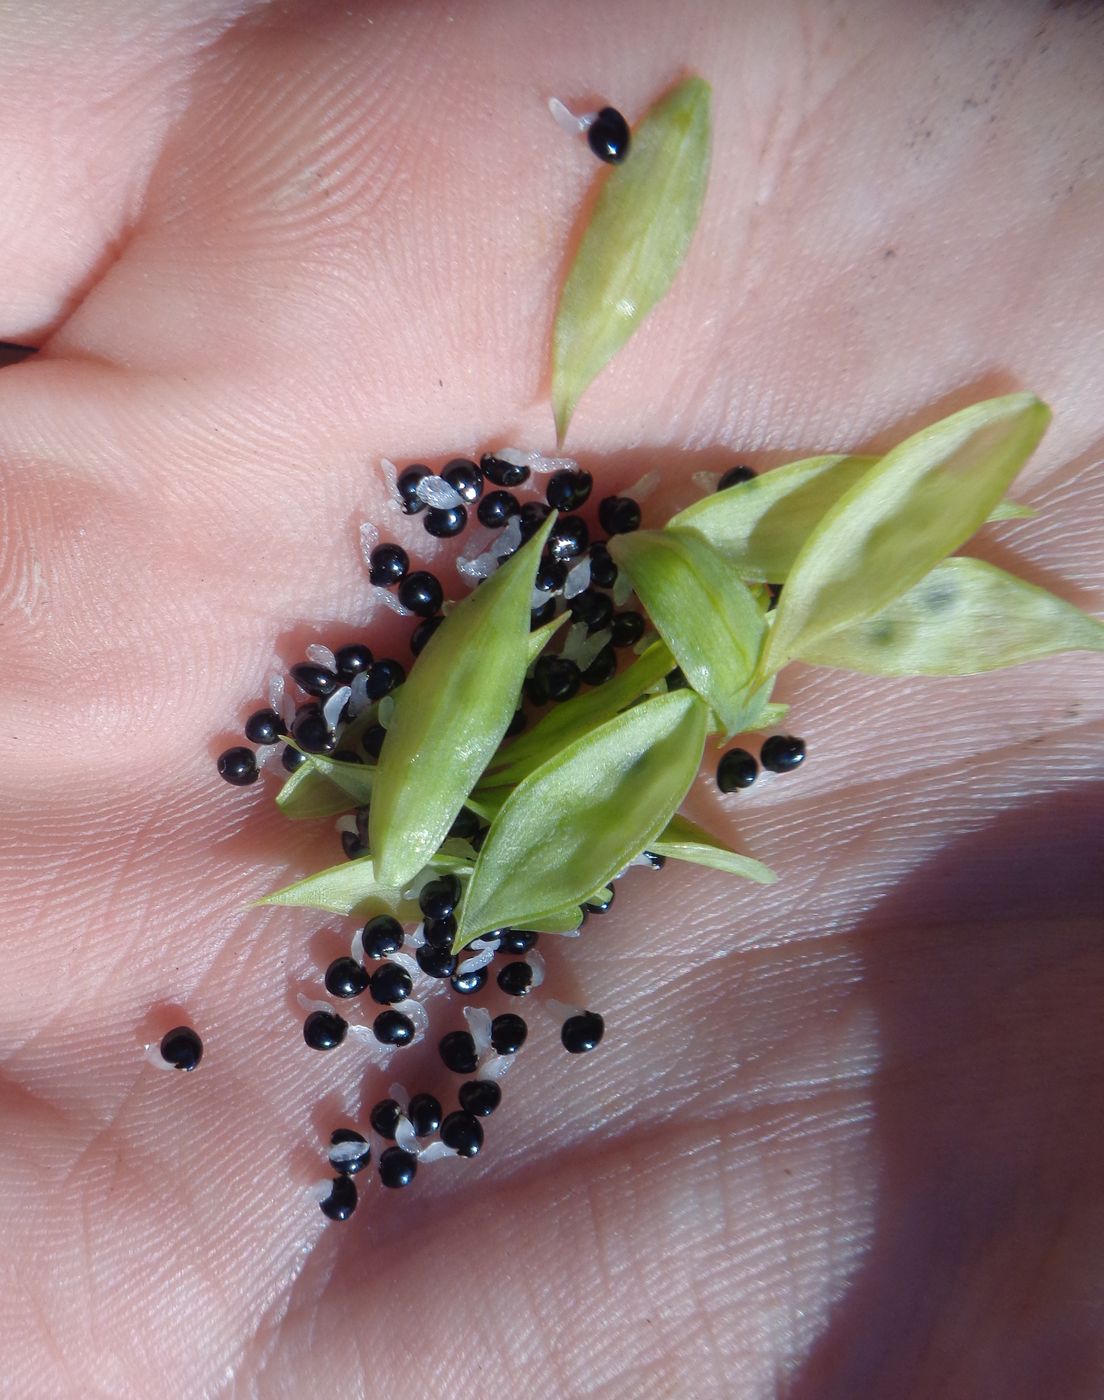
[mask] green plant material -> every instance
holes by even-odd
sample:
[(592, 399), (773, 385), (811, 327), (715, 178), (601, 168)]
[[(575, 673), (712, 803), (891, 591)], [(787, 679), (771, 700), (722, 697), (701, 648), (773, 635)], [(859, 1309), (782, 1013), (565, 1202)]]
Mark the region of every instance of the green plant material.
[(675, 815), (658, 838), (650, 843), (648, 849), (660, 855), (713, 868), (744, 877), (762, 884), (776, 883), (777, 875), (769, 867), (754, 859), (736, 852), (721, 840), (682, 816)]
[(630, 579), (651, 620), (689, 682), (719, 718), (727, 735), (742, 731), (755, 707), (750, 706), (752, 682), (766, 627), (763, 611), (726, 561), (709, 542), (693, 532), (668, 529), (617, 535), (608, 542), (611, 556)]
[(431, 637), (398, 696), (377, 767), (369, 820), (369, 844), (383, 883), (396, 886), (410, 880), (440, 845), (474, 784), (499, 745), (513, 717), (528, 665), (532, 590), (541, 551), (556, 518), (554, 511), (532, 538), (489, 579), (457, 605)]
[(336, 788), (346, 797), (343, 810), (370, 805), (376, 770), (375, 765), (353, 763), (345, 760), (337, 760), (320, 754), (306, 753), (306, 761), (292, 776), (309, 768), (324, 780), (328, 789)]
[(404, 899), (401, 886), (385, 883), (379, 880), (372, 860), (366, 856), (323, 870), (276, 891), (257, 901), (259, 905), (275, 905), (317, 909), (344, 915), (358, 914), (366, 917), (385, 911), (402, 920), (418, 919), (419, 915), (417, 901)]
[(943, 561), (911, 589), (874, 616), (813, 640), (800, 658), (820, 665), (880, 675), (968, 675), (1011, 666), (1056, 653), (1077, 650), (1104, 651), (1104, 624), (1051, 593), (978, 559), (958, 557)]
[[(292, 820), (318, 819), (350, 811), (355, 805), (346, 793), (311, 764), (302, 764), (285, 779), (276, 798), (276, 805), (283, 815)], [(359, 744), (364, 735), (378, 720), (378, 704), (372, 703), (343, 729), (341, 743), (343, 748), (352, 748)], [(292, 740), (292, 747), (299, 748)]]
[(535, 916), (529, 916), (525, 924), (516, 926), (531, 932), (556, 934), (569, 933), (579, 927), (583, 921), (583, 913), (581, 907), (574, 905), (561, 910)]
[(484, 787), (489, 790), (517, 783), (563, 748), (638, 699), (653, 685), (659, 682), (675, 665), (674, 658), (663, 642), (655, 642), (631, 665), (607, 682), (552, 708), (526, 733), (520, 736), (492, 760), (491, 770), (477, 791), (480, 798), (485, 799)]
[(1007, 521), (1031, 519), (1037, 517), (1037, 511), (1028, 505), (1009, 499), (1004, 499), (988, 515), (985, 523), (998, 523)]
[(697, 774), (704, 746), (706, 710), (693, 691), (683, 690), (642, 702), (575, 741), (529, 775), (509, 796), (489, 831), (461, 903), (454, 947), (458, 950), (481, 934), (504, 926), (531, 927), (532, 917), (578, 905), (612, 878), (666, 826)]
[[(706, 538), (745, 579), (783, 583), (806, 540), (832, 506), (881, 460), (871, 455), (824, 455), (795, 461), (699, 500), (673, 517), (667, 528), (692, 530)], [(990, 522), (1028, 518), (1036, 513), (1030, 508), (1008, 500), (999, 502), (987, 517)]]
[(1031, 394), (1016, 394), (978, 404), (955, 414), (907, 439), (867, 473), (830, 508), (806, 541), (795, 560), (779, 602), (760, 665), (763, 677), (772, 674), (831, 630), (869, 618), (913, 586), (945, 556), (959, 547), (984, 521), (1037, 444), (1051, 416), (1047, 407)]
[(684, 80), (651, 108), (634, 131), (629, 156), (606, 177), (561, 292), (553, 330), (552, 359), (552, 397), (558, 440), (562, 443), (578, 401), (599, 372), (625, 344), (654, 305), (667, 293), (690, 245), (699, 217), (709, 169), (711, 129), (709, 85), (699, 78)]
[(565, 611), (547, 623), (529, 632), (527, 666), (532, 664), (539, 656), (553, 636), (569, 619), (569, 613)]

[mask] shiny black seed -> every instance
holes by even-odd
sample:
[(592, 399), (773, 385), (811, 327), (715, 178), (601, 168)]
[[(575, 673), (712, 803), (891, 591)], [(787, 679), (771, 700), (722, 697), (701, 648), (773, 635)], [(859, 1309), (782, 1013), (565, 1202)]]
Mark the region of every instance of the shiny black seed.
[(194, 1029), (187, 1026), (181, 1026), (168, 1031), (161, 1039), (159, 1049), (162, 1058), (177, 1069), (186, 1072), (191, 1072), (199, 1065), (203, 1051), (202, 1041)]
[(324, 1216), (331, 1220), (340, 1222), (350, 1218), (357, 1206), (357, 1187), (349, 1175), (339, 1175), (332, 1181), (329, 1195), (320, 1202), (320, 1208)]
[(561, 592), (566, 581), (567, 573), (566, 564), (544, 556), (539, 563), (534, 580), (534, 587), (551, 594), (555, 594)]
[(672, 691), (685, 688), (688, 688), (688, 682), (684, 674), (680, 668), (676, 667), (666, 675), (665, 679), (667, 690)]
[(293, 772), (307, 761), (306, 755), (289, 746), (285, 746), (281, 754), (281, 764), (286, 771)]
[(487, 979), (487, 969), (483, 967), (463, 972), (459, 971), (450, 978), (450, 983), (453, 990), (460, 995), (471, 995), (479, 992), (485, 986)]
[(368, 669), (372, 665), (373, 655), (369, 648), (360, 644), (352, 644), (338, 650), (335, 655), (338, 677), (345, 682), (351, 682), (357, 674)]
[(480, 465), (485, 477), (494, 484), (501, 487), (516, 487), (524, 483), (530, 477), (530, 470), (528, 466), (511, 463), (487, 454), (481, 458)]
[(651, 868), (655, 870), (661, 869), (665, 866), (667, 858), (663, 855), (653, 851), (645, 850), (641, 854)]
[(366, 854), (367, 848), (364, 843), (355, 832), (343, 831), (341, 835), (342, 850), (347, 859), (358, 859)]
[(606, 163), (620, 163), (628, 155), (630, 144), (630, 130), (624, 118), (615, 108), (606, 107), (601, 109), (587, 131), (587, 141), (593, 153)]
[(497, 952), (501, 954), (521, 955), (527, 952), (537, 944), (539, 937), (538, 933), (526, 930), (508, 928), (501, 931)]
[(360, 1133), (350, 1129), (337, 1129), (332, 1132), (330, 1138), (331, 1147), (346, 1143), (359, 1144), (364, 1149), (358, 1155), (335, 1162), (331, 1154), (330, 1165), (339, 1176), (351, 1176), (357, 1174), (367, 1166), (371, 1159), (371, 1149), (365, 1138)]
[(480, 819), (474, 812), (467, 808), (462, 808), (454, 820), (448, 834), (451, 837), (465, 840), (469, 840), (480, 830), (482, 823)]
[(374, 1020), (372, 1029), (377, 1040), (384, 1044), (403, 1046), (411, 1042), (415, 1034), (415, 1024), (402, 1013), (392, 1010), (388, 1010), (379, 1014)]
[(483, 474), (474, 462), (466, 459), (452, 459), (441, 472), (441, 477), (460, 495), (464, 502), (470, 505), (478, 500), (483, 490)]
[(369, 976), (363, 967), (351, 957), (341, 957), (331, 962), (326, 971), (324, 981), (326, 989), (331, 995), (341, 998), (351, 998), (361, 995), (369, 984)]
[(564, 701), (573, 697), (578, 691), (581, 679), (578, 666), (572, 661), (557, 655), (541, 655), (536, 664), (533, 678), (552, 701)]
[(718, 763), (716, 779), (719, 790), (725, 793), (751, 786), (758, 774), (758, 765), (752, 754), (741, 748), (734, 748), (725, 753)]
[(737, 465), (726, 471), (719, 480), (717, 490), (722, 491), (752, 479), (757, 475), (753, 469), (746, 465)]
[(500, 970), (497, 976), (497, 984), (502, 991), (511, 996), (523, 996), (528, 994), (531, 989), (533, 970), (526, 961), (516, 961), (508, 964)]
[(462, 1110), (458, 1110), (447, 1115), (441, 1126), (440, 1132), (441, 1140), (461, 1157), (470, 1158), (476, 1156), (483, 1145), (484, 1137), (482, 1126), (474, 1116)]
[(592, 476), (586, 471), (565, 470), (554, 473), (549, 479), (546, 489), (546, 499), (551, 508), (566, 512), (577, 510), (589, 499), (593, 484)]
[(308, 1016), (303, 1026), (303, 1034), (306, 1044), (313, 1049), (324, 1051), (334, 1049), (344, 1041), (348, 1026), (345, 1020), (333, 1013), (324, 1011), (315, 1011)]
[(463, 504), (447, 508), (431, 508), (427, 511), (424, 524), (427, 533), (438, 538), (449, 538), (457, 535), (464, 529), (467, 519), (467, 512)]
[(367, 693), (369, 699), (375, 701), (390, 693), (406, 679), (405, 670), (398, 661), (388, 658), (375, 661), (368, 674)]
[(493, 1019), (491, 1029), (491, 1042), (494, 1049), (500, 1054), (512, 1054), (517, 1052), (527, 1039), (527, 1024), (523, 1018), (513, 1013), (503, 1013)]
[(406, 576), (409, 568), (409, 556), (401, 546), (393, 543), (382, 543), (372, 550), (369, 559), (369, 579), (375, 586), (388, 587), (398, 583)]
[(428, 619), (438, 612), (443, 601), (443, 589), (438, 579), (429, 571), (419, 570), (407, 575), (401, 582), (398, 589), (398, 599), (403, 606), (420, 617)]
[(423, 926), (423, 932), (426, 944), (437, 949), (450, 949), (456, 932), (456, 920), (451, 914), (438, 919), (427, 919)]
[(401, 925), (391, 915), (381, 914), (369, 920), (365, 925), (361, 936), (365, 957), (372, 959), (378, 959), (386, 957), (400, 949), (403, 942), (403, 931)]
[(498, 528), (506, 524), (510, 518), (519, 513), (520, 505), (516, 498), (507, 491), (497, 490), (484, 495), (477, 508), (477, 517), (480, 523), (489, 528)]
[[(412, 990), (412, 980), (408, 972), (397, 963), (383, 962), (371, 975), (369, 986), (372, 999), (380, 1005), (390, 1005), (401, 1002), (408, 998)], [(399, 1039), (389, 1043), (406, 1043)]]
[(589, 530), (585, 521), (577, 515), (558, 519), (552, 528), (546, 546), (547, 553), (553, 558), (564, 562), (576, 559), (586, 552), (589, 542)]
[(629, 533), (639, 528), (641, 520), (641, 512), (637, 501), (627, 497), (612, 496), (601, 500), (599, 507), (599, 519), (602, 529), (609, 535)]
[(627, 610), (615, 614), (612, 620), (611, 628), (612, 632), (611, 643), (614, 647), (627, 647), (635, 645), (644, 636), (645, 624), (643, 616), (635, 610)]
[(361, 739), (362, 746), (369, 759), (378, 760), (387, 732), (381, 724), (374, 724), (367, 729)]
[(386, 1098), (377, 1102), (370, 1111), (369, 1121), (372, 1128), (380, 1137), (393, 1141), (402, 1111), (398, 1102), (392, 1098)]
[(425, 465), (417, 464), (405, 469), (397, 478), (397, 488), (403, 504), (403, 511), (408, 514), (416, 514), (426, 509), (426, 504), (418, 494), (417, 488), (421, 481), (432, 474)]
[(531, 630), (535, 630), (549, 621), (555, 616), (556, 612), (555, 600), (550, 598), (538, 608), (531, 611)]
[(489, 1117), (501, 1103), (502, 1093), (497, 1082), (489, 1080), (471, 1080), (461, 1085), (458, 1096), (461, 1109), (475, 1117)]
[(611, 885), (608, 889), (608, 897), (596, 897), (584, 903), (583, 908), (584, 912), (592, 914), (601, 914), (606, 912), (614, 902), (615, 891)]
[(579, 1014), (566, 1019), (561, 1029), (561, 1041), (565, 1049), (572, 1054), (584, 1053), (594, 1049), (602, 1039), (604, 1031), (604, 1022), (602, 1017), (596, 1013), (585, 1011)]
[(325, 667), (306, 662), (291, 667), (290, 672), (291, 677), (302, 690), (315, 697), (325, 698), (332, 694), (337, 687), (337, 677), (334, 672)]
[(570, 600), (568, 606), (574, 621), (585, 623), (590, 633), (602, 630), (610, 625), (613, 615), (613, 603), (609, 596), (592, 588), (587, 588)]
[(407, 1114), (416, 1136), (421, 1137), (429, 1136), (439, 1129), (442, 1118), (442, 1106), (436, 1097), (428, 1093), (419, 1093), (412, 1097), (409, 1104)]
[(385, 1149), (380, 1157), (378, 1170), (381, 1183), (387, 1188), (398, 1189), (408, 1186), (415, 1178), (417, 1171), (417, 1158), (412, 1154), (404, 1151), (396, 1146)]
[(411, 635), (410, 644), (411, 651), (414, 656), (420, 655), (429, 640), (440, 625), (444, 620), (442, 616), (427, 617), (415, 627)]
[(522, 506), (519, 516), (519, 523), (523, 542), (532, 537), (544, 522), (550, 513), (550, 508), (546, 503), (535, 501), (529, 501)]
[(607, 545), (600, 541), (592, 544), (589, 551), (591, 566), (591, 585), (600, 588), (612, 588), (616, 581), (618, 574), (617, 567), (609, 553)]
[(456, 971), (458, 959), (449, 953), (447, 949), (437, 949), (425, 944), (416, 950), (417, 964), (426, 975), (438, 978), (450, 978)]
[(468, 1031), (452, 1031), (442, 1037), (439, 1043), (439, 1053), (442, 1061), (448, 1069), (456, 1073), (466, 1075), (474, 1074), (477, 1066), (478, 1060), (474, 1039)]
[(591, 686), (603, 684), (613, 677), (617, 669), (617, 658), (612, 646), (606, 645), (597, 655), (591, 663), (582, 673), (582, 678), (585, 683)]
[(427, 919), (438, 919), (450, 916), (461, 898), (462, 891), (459, 879), (454, 875), (448, 874), (428, 881), (422, 888), (419, 894), (419, 907)]
[(262, 745), (276, 743), (287, 731), (280, 715), (270, 707), (252, 713), (246, 722), (244, 732), (246, 737), (250, 742)]
[(520, 708), (515, 712), (506, 731), (506, 737), (514, 737), (524, 729), (526, 724), (526, 717), (524, 709)]
[(806, 745), (803, 739), (786, 735), (776, 735), (767, 739), (763, 744), (760, 751), (760, 762), (765, 769), (778, 773), (791, 771), (802, 763), (806, 755)]
[(258, 775), (254, 751), (243, 746), (237, 746), (227, 750), (220, 755), (217, 761), (217, 771), (224, 780), (235, 786), (245, 786), (257, 781)]
[(292, 735), (299, 746), (309, 753), (331, 753), (336, 747), (336, 737), (317, 708), (313, 707), (302, 707), (297, 714), (292, 726)]

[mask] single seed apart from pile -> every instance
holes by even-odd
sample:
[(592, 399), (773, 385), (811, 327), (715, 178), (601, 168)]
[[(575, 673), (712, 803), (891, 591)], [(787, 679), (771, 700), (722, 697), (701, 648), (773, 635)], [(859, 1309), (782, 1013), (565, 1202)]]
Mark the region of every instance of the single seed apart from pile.
[(444, 620), (442, 616), (427, 617), (416, 626), (411, 635), (410, 647), (414, 656), (419, 656), (433, 634)]
[(497, 984), (502, 991), (509, 995), (518, 997), (527, 995), (530, 991), (533, 973), (529, 963), (522, 961), (517, 961), (508, 964), (500, 970), (497, 976)]
[(438, 538), (448, 538), (458, 535), (463, 529), (467, 520), (466, 508), (460, 504), (449, 508), (431, 508), (427, 510), (424, 523), (427, 533)]
[(458, 959), (445, 949), (435, 948), (429, 945), (423, 945), (417, 949), (416, 956), (419, 967), (426, 975), (440, 979), (451, 978), (457, 969)]
[(478, 992), (485, 986), (487, 979), (487, 969), (484, 967), (464, 972), (458, 971), (451, 977), (450, 982), (452, 989), (460, 995), (472, 995)]
[(403, 511), (408, 514), (416, 514), (425, 509), (425, 503), (418, 494), (418, 487), (421, 481), (432, 474), (425, 465), (416, 464), (406, 468), (397, 478), (397, 488), (403, 504)]
[(340, 1175), (352, 1176), (360, 1172), (369, 1164), (371, 1157), (371, 1149), (365, 1138), (360, 1133), (350, 1129), (336, 1129), (330, 1134), (330, 1147), (351, 1143), (360, 1145), (363, 1150), (354, 1157), (343, 1157), (336, 1162), (331, 1153), (330, 1166)]
[(512, 494), (503, 490), (496, 490), (485, 495), (480, 501), (477, 508), (477, 517), (480, 523), (488, 528), (498, 528), (505, 525), (509, 519), (518, 514), (520, 510), (520, 504)]
[(474, 504), (483, 492), (483, 474), (475, 463), (467, 459), (459, 458), (449, 462), (441, 473), (442, 479), (452, 486), (466, 504)]
[(393, 1140), (402, 1113), (401, 1106), (394, 1098), (386, 1098), (377, 1102), (370, 1111), (369, 1120), (371, 1127), (378, 1135), (386, 1140)]
[(237, 746), (222, 752), (217, 761), (217, 771), (224, 780), (235, 786), (245, 786), (257, 781), (258, 775), (254, 751), (243, 746)]
[(803, 739), (787, 735), (777, 735), (769, 738), (763, 743), (760, 752), (760, 761), (764, 769), (777, 773), (783, 773), (793, 770), (803, 762), (806, 755), (806, 745)]
[(603, 107), (587, 130), (587, 142), (593, 153), (604, 162), (614, 164), (624, 161), (630, 149), (630, 131), (624, 117), (613, 107)]
[(480, 465), (485, 477), (494, 484), (501, 487), (516, 487), (524, 483), (530, 477), (530, 470), (528, 466), (505, 461), (497, 458), (490, 454), (486, 454), (481, 459)]
[(376, 1017), (372, 1027), (373, 1033), (380, 1043), (397, 1046), (405, 1046), (413, 1040), (415, 1033), (414, 1022), (399, 1011), (389, 1010), (381, 1013)]
[(461, 1109), (475, 1117), (489, 1117), (501, 1103), (501, 1089), (497, 1082), (489, 1080), (471, 1080), (462, 1085), (458, 1095)]
[(291, 666), (290, 675), (299, 687), (308, 694), (320, 698), (327, 698), (337, 687), (337, 678), (334, 672), (324, 667), (307, 662)]
[(244, 730), (246, 739), (253, 743), (265, 745), (277, 742), (287, 731), (281, 717), (273, 709), (267, 708), (254, 712), (247, 721)]
[(386, 914), (381, 914), (372, 918), (365, 924), (362, 934), (362, 944), (366, 959), (382, 959), (398, 951), (402, 946), (404, 937), (402, 927), (396, 919)]
[(424, 619), (430, 618), (438, 612), (443, 602), (443, 589), (438, 579), (431, 572), (419, 570), (407, 575), (400, 583), (397, 595), (401, 604), (411, 612)]
[(415, 1178), (417, 1171), (417, 1157), (397, 1147), (391, 1147), (384, 1150), (379, 1160), (379, 1177), (385, 1187), (396, 1189), (408, 1186)]
[(464, 1075), (471, 1075), (475, 1073), (478, 1063), (478, 1058), (474, 1039), (468, 1031), (452, 1031), (443, 1036), (439, 1043), (440, 1058), (447, 1068), (456, 1073)]
[(333, 996), (346, 999), (361, 995), (369, 985), (369, 975), (360, 964), (350, 957), (341, 957), (331, 962), (327, 968), (324, 979), (326, 990)]
[(418, 1093), (411, 1098), (407, 1115), (417, 1137), (428, 1137), (439, 1129), (442, 1119), (442, 1108), (438, 1099), (430, 1093)]
[(594, 480), (589, 472), (583, 471), (564, 470), (553, 473), (549, 479), (546, 489), (546, 499), (550, 507), (559, 511), (568, 512), (580, 509), (590, 496)]
[(484, 1137), (482, 1126), (474, 1116), (462, 1110), (458, 1110), (449, 1114), (442, 1123), (440, 1132), (441, 1140), (456, 1151), (459, 1156), (469, 1158), (476, 1156), (483, 1145)]
[(564, 1047), (569, 1053), (576, 1054), (590, 1052), (600, 1043), (604, 1032), (604, 1019), (596, 1013), (585, 1011), (565, 1020), (561, 1029), (561, 1040)]
[(352, 1215), (357, 1205), (357, 1187), (349, 1175), (338, 1175), (332, 1182), (329, 1195), (320, 1202), (320, 1208), (324, 1216), (333, 1221), (344, 1221)]
[(331, 1012), (314, 1011), (306, 1019), (303, 1026), (303, 1036), (306, 1043), (310, 1048), (322, 1051), (332, 1050), (341, 1044), (346, 1036), (348, 1024), (344, 1019)]
[(346, 682), (352, 681), (356, 676), (370, 667), (373, 660), (373, 654), (369, 648), (360, 644), (352, 644), (338, 650), (335, 659), (339, 679)]
[(491, 1046), (500, 1054), (512, 1054), (517, 1052), (525, 1042), (527, 1035), (527, 1025), (524, 1019), (514, 1013), (503, 1013), (493, 1019), (491, 1029)]
[(752, 479), (757, 475), (753, 469), (746, 465), (741, 464), (731, 468), (724, 473), (718, 483), (717, 490), (722, 491)]
[(159, 1045), (159, 1052), (164, 1060), (178, 1070), (189, 1072), (194, 1071), (199, 1064), (203, 1053), (202, 1041), (194, 1029), (187, 1026), (179, 1026), (167, 1032), (162, 1038)]
[[(413, 984), (409, 973), (397, 963), (384, 962), (372, 973), (369, 984), (371, 997), (377, 1004), (388, 1005), (402, 1002), (410, 996)], [(400, 1040), (391, 1043), (405, 1043)]]
[(724, 754), (718, 764), (716, 781), (720, 790), (725, 793), (740, 789), (745, 789), (753, 784), (758, 774), (758, 765), (752, 754), (741, 748), (733, 748)]
[(389, 587), (400, 582), (406, 575), (409, 569), (409, 556), (402, 547), (394, 543), (382, 543), (372, 550), (369, 559), (369, 580), (376, 586)]

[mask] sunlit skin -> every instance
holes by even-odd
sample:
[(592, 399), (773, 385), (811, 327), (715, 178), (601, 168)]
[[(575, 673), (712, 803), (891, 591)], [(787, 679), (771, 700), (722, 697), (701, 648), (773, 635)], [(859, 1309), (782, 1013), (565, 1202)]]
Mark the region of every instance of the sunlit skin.
[[(0, 13), (0, 339), (42, 347), (35, 359), (0, 370), (0, 668), (5, 684), (0, 862), (5, 963), (0, 981), (0, 1347), (4, 1388), (18, 1396), (566, 1395), (1009, 1400), (1100, 1395), (1104, 1232), (1099, 844), (1104, 661), (1078, 654), (976, 679), (902, 682), (791, 668), (779, 686), (806, 762), (722, 798), (707, 766), (688, 811), (779, 872), (771, 889), (675, 864), (633, 871), (579, 941), (543, 940), (547, 985), (521, 1002), (491, 989), (472, 1000), (532, 1022), (477, 1159), (428, 1165), (405, 1191), (369, 1181), (351, 1221), (327, 1223), (311, 1197), (332, 1128), (363, 1126), (395, 1074), (366, 1073), (359, 1041), (322, 1056), (303, 1044), (298, 990), (315, 995), (352, 932), (343, 921), (249, 902), (341, 854), (331, 826), (293, 828), (273, 811), (271, 786), (228, 787), (214, 765), (261, 702), (271, 664), (361, 639), (400, 660), (411, 623), (370, 607), (356, 531), (367, 518), (453, 587), (456, 548), (395, 511), (378, 460), (437, 462), (507, 444), (554, 448), (546, 359), (556, 291), (587, 195), (606, 169), (548, 116), (549, 95), (582, 112), (613, 104), (632, 121), (686, 71), (714, 84), (715, 156), (701, 227), (673, 291), (580, 403), (566, 445), (595, 476), (594, 502), (661, 468), (644, 523), (657, 524), (696, 495), (692, 473), (888, 445), (970, 401), (1028, 388), (1054, 408), (1054, 423), (1015, 490), (1039, 519), (983, 528), (972, 549), (1104, 615), (1104, 477), (1100, 401), (1101, 11), (1070, 5), (425, 5), (73, 0)], [(398, 1054), (399, 1078), (454, 1110), (459, 1082), (435, 1056), (468, 1001), (439, 997), (429, 1042)], [(544, 993), (605, 1016), (601, 1046), (570, 1056), (538, 1006)], [(196, 1073), (158, 1072), (142, 1046), (184, 1023), (204, 1037)]]

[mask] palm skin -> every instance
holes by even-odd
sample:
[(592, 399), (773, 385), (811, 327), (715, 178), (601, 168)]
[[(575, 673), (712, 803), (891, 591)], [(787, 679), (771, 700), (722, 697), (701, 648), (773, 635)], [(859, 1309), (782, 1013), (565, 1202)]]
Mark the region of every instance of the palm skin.
[[(662, 465), (655, 518), (691, 497), (693, 470), (887, 444), (966, 401), (1027, 386), (1052, 403), (1056, 421), (1015, 493), (1040, 509), (1037, 522), (984, 529), (972, 548), (1100, 613), (1102, 572), (1097, 245), (1100, 15), (1077, 7), (771, 7), (485, 7), (91, 3), (3, 15), (3, 338), (44, 347), (1, 375), (4, 975), (0, 982), (0, 1346), (7, 1395), (391, 1394), (1000, 1398), (1099, 1394), (1104, 1230), (1099, 872), (1101, 661), (1079, 655), (978, 679), (895, 683), (793, 667), (780, 687), (811, 750), (804, 769), (723, 801), (703, 778), (691, 808), (780, 872), (769, 891), (687, 868), (635, 873), (582, 940), (549, 950), (551, 991), (606, 1013), (600, 1052), (571, 1063), (538, 1015), (477, 1162), (439, 1165), (403, 1194), (371, 1190), (351, 1223), (328, 1227), (303, 1189), (319, 1176), (318, 1141), (386, 1088), (351, 1049), (323, 1059), (303, 1047), (294, 997), (348, 941), (342, 920), (245, 907), (262, 892), (336, 858), (333, 831), (291, 828), (272, 812), (270, 789), (226, 789), (212, 765), (258, 697), (272, 659), (360, 637), (369, 599), (355, 548), (361, 518), (440, 566), (451, 553), (394, 512), (377, 459), (422, 460), (512, 441), (549, 447), (546, 341), (566, 244), (597, 169), (546, 117), (546, 96), (638, 114), (685, 68), (715, 84), (715, 157), (703, 224), (675, 290), (582, 403), (568, 443), (609, 490)], [(142, 1060), (142, 1039), (185, 1017), (207, 1040), (199, 1074), (159, 1074)], [(398, 1071), (407, 1083), (447, 1085), (424, 1046)], [(402, 635), (385, 612), (367, 626), (372, 643)], [(459, 1018), (435, 1003), (435, 1033)]]

